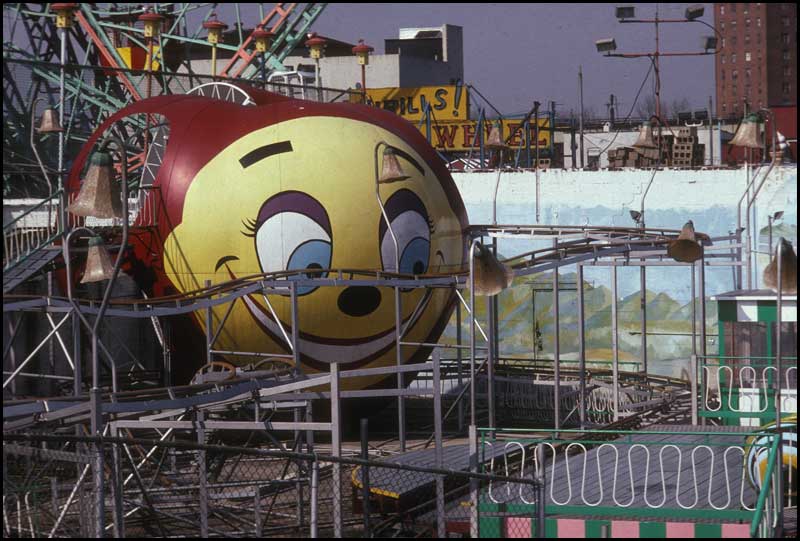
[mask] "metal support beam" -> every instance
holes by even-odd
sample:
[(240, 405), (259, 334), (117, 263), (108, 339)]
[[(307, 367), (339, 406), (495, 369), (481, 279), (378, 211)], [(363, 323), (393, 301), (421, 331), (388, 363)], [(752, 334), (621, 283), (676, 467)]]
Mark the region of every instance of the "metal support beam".
[[(443, 468), (442, 416), (441, 400), (440, 361), (440, 350), (434, 349), (432, 357), (434, 366), (433, 371), (434, 403), (434, 423), (435, 445), (435, 466), (438, 470)], [(446, 537), (444, 488), (444, 480), (441, 475), (437, 475), (436, 482), (437, 537), (441, 539)]]
[[(333, 457), (341, 457), (341, 428), (340, 419), (341, 411), (340, 407), (339, 370), (339, 364), (335, 362), (330, 364), (331, 408), (331, 440), (332, 444), (331, 453)], [(341, 466), (340, 462), (334, 462), (332, 466), (333, 474), (333, 523), (334, 537), (341, 538), (343, 525), (342, 518), (342, 500), (341, 487), (342, 483)]]
[(579, 416), (581, 429), (585, 429), (586, 423), (587, 396), (586, 393), (586, 354), (585, 331), (584, 279), (583, 276), (583, 265), (579, 263), (577, 266), (577, 287), (578, 319), (579, 377), (579, 391), (580, 409)]
[(617, 288), (618, 284), (617, 271), (617, 267), (612, 265), (612, 281), (611, 294), (612, 296), (611, 313), (612, 335), (611, 333), (612, 347), (613, 397), (613, 419), (615, 422), (619, 420), (619, 362), (618, 329), (618, 292)]
[[(560, 376), (560, 316), (559, 293), (559, 277), (558, 268), (554, 268), (552, 278), (553, 288), (552, 297), (553, 301), (554, 337), (553, 349), (554, 377), (554, 428), (557, 430), (561, 428), (561, 416), (560, 407), (561, 403), (560, 388), (561, 379)], [(556, 239), (553, 240), (554, 249), (558, 247), (558, 243)]]

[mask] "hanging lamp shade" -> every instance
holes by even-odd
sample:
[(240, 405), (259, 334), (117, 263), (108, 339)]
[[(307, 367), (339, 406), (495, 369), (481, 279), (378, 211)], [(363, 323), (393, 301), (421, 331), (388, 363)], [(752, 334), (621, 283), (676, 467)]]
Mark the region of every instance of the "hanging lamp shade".
[(781, 286), (782, 294), (796, 295), (797, 291), (797, 259), (796, 254), (791, 243), (784, 238), (781, 237), (774, 257), (764, 270), (763, 277), (764, 285), (773, 291), (778, 292), (778, 273), (777, 250), (780, 250), (781, 260)]
[(485, 148), (493, 150), (504, 150), (508, 149), (508, 145), (503, 141), (501, 131), (501, 127), (499, 123), (496, 123), (492, 128), (490, 132), (489, 136), (485, 144)]
[(202, 27), (208, 31), (207, 40), (210, 44), (215, 45), (221, 42), (223, 33), (228, 27), (228, 25), (218, 20), (217, 19), (216, 13), (212, 13), (209, 19), (203, 23)]
[(89, 243), (85, 273), (80, 283), (86, 283), (97, 282), (110, 279), (113, 274), (113, 265), (109, 254), (102, 240), (98, 235), (89, 239)]
[(499, 262), (489, 249), (478, 242), (472, 255), (474, 258), (473, 268), (474, 272), (475, 294), (481, 296), (494, 296), (510, 286), (514, 277), (513, 269)]
[(649, 122), (644, 122), (641, 127), (639, 135), (637, 141), (633, 145), (634, 147), (645, 148), (656, 148), (657, 146), (653, 138), (652, 128)]
[(57, 112), (51, 108), (47, 108), (43, 112), (38, 130), (40, 134), (64, 132), (64, 130), (60, 124)]
[(274, 34), (270, 31), (262, 28), (259, 28), (253, 32), (252, 36), (256, 43), (256, 51), (262, 53), (267, 52), (270, 48), (272, 44), (274, 38)]
[(374, 51), (374, 48), (366, 44), (364, 40), (360, 38), (358, 45), (352, 48), (353, 54), (357, 56), (359, 65), (368, 65), (370, 53)]
[(388, 183), (405, 180), (410, 178), (403, 170), (398, 160), (394, 149), (390, 147), (384, 148), (383, 157), (383, 163), (378, 183)]
[(68, 207), (69, 212), (78, 216), (102, 218), (123, 218), (120, 192), (113, 180), (114, 175), (111, 156), (105, 152), (98, 152), (93, 155), (88, 172), (81, 186), (78, 196)]
[(692, 263), (700, 259), (703, 254), (703, 248), (697, 241), (693, 224), (690, 219), (683, 227), (677, 239), (669, 242), (667, 250), (668, 255), (677, 261), (682, 262)]
[(742, 147), (760, 149), (762, 145), (759, 134), (759, 117), (755, 114), (749, 114), (743, 118), (733, 138), (729, 144)]

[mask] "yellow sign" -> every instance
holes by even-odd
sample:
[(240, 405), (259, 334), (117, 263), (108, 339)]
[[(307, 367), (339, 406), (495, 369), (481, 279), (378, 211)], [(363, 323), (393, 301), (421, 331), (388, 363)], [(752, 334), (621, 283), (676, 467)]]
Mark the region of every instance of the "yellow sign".
[[(480, 137), (477, 133), (477, 121), (441, 121), (431, 123), (431, 145), (439, 151), (467, 151), (480, 148)], [(502, 139), (508, 142), (509, 146), (514, 149), (525, 148), (526, 138), (526, 130), (520, 126), (523, 120), (515, 119), (502, 121)], [(539, 145), (541, 149), (548, 148), (550, 144), (549, 118), (539, 118)], [(484, 126), (484, 143), (488, 138), (495, 121), (485, 121)], [(530, 130), (530, 147), (535, 149), (536, 143), (535, 129), (532, 119)], [(427, 134), (427, 129), (424, 122), (419, 128), (423, 135)], [(509, 140), (513, 130), (513, 137)]]
[[(409, 121), (418, 121), (422, 119), (427, 104), (430, 105), (432, 117), (437, 120), (462, 120), (468, 118), (468, 101), (466, 88), (453, 86), (429, 86), (416, 88), (387, 88), (367, 89), (367, 104), (392, 111)], [(350, 96), (353, 102), (361, 102), (361, 94), (354, 94)]]

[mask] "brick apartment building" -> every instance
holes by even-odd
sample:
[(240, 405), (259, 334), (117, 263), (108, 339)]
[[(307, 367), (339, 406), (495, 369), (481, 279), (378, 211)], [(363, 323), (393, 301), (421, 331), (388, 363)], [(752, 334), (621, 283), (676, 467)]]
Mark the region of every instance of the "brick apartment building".
[(732, 117), (740, 118), (745, 110), (745, 103), (748, 110), (770, 107), (797, 106), (797, 6), (793, 3), (715, 3), (715, 26), (719, 33), (721, 51), (716, 57), (715, 67), (717, 108), (717, 115), (722, 118)]

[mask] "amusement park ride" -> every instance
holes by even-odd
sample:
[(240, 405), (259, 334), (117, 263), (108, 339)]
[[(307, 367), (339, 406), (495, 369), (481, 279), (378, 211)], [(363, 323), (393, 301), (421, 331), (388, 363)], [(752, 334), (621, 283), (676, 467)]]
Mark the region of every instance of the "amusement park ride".
[[(684, 423), (699, 433), (705, 424), (729, 425), (740, 440), (745, 419), (774, 425), (741, 445), (753, 487), (735, 492), (745, 508), (728, 514), (737, 520), (767, 513), (747, 499), (764, 493), (777, 517), (782, 483), (796, 501), (796, 434), (780, 424), (796, 425), (796, 372), (780, 351), (785, 302), (795, 303), (797, 258), (784, 240), (763, 280), (776, 293), (762, 292), (774, 315), (776, 350), (757, 368), (707, 353), (705, 303), (700, 302), (692, 372), (687, 381), (619, 370), (617, 340), (611, 370), (587, 370), (583, 318), (583, 267), (609, 266), (613, 277), (612, 320), (616, 323), (616, 274), (618, 266), (687, 266), (699, 282), (699, 298), (704, 299), (707, 264), (741, 266), (739, 237), (709, 238), (688, 222), (683, 230), (580, 226), (469, 224), (464, 204), (446, 167), (417, 128), (392, 113), (355, 103), (299, 100), (264, 88), (261, 65), (272, 72), (305, 35), (326, 4), (276, 4), (246, 33), (240, 15), (246, 5), (235, 4), (237, 45), (197, 38), (202, 29), (218, 29), (213, 6), (204, 4), (159, 4), (147, 9), (121, 4), (18, 4), (4, 7), (4, 117), (4, 188), (27, 178), (45, 179), (34, 191), (42, 201), (4, 227), (4, 317), (10, 326), (3, 356), (11, 352), (22, 313), (43, 313), (51, 324), (45, 340), (4, 373), (4, 440), (21, 432), (50, 431), (96, 437), (140, 433), (162, 439), (182, 430), (263, 432), (272, 439), (295, 432), (295, 448), (310, 447), (296, 434), (322, 432), (334, 458), (342, 454), (342, 399), (396, 399), (398, 451), (407, 452), (408, 399), (434, 396), (435, 465), (442, 468), (442, 419), (468, 404), (472, 428), (484, 423), (483, 444), (521, 449), (521, 477), (529, 448), (539, 448), (537, 481), (551, 488), (537, 513), (563, 504), (575, 513), (568, 458), (570, 445), (592, 454), (590, 429), (607, 428), (605, 439), (624, 435), (626, 429)], [(558, 334), (558, 269), (575, 268), (580, 322), (578, 368), (569, 370), (557, 362), (543, 369), (501, 362), (497, 308), (488, 301), (481, 325), (475, 296), (494, 296), (520, 278), (553, 270), (555, 330)], [(526, 391), (541, 397), (547, 423), (536, 441), (501, 433), (496, 421), (496, 377), (532, 380)], [(151, 323), (162, 357), (151, 363), (119, 363), (100, 328), (124, 319)], [(70, 366), (70, 375), (35, 373), (25, 368), (48, 340), (57, 340)], [(96, 535), (106, 531), (105, 485), (110, 466), (99, 451), (92, 456)], [(232, 52), (217, 76), (207, 80), (191, 73), (190, 60), (200, 46)], [(552, 246), (497, 261), (496, 238), (551, 239)], [(454, 313), (468, 312), (468, 343), (445, 344), (440, 337)], [(58, 114), (34, 134), (30, 120), (41, 96), (50, 96)], [(42, 377), (67, 382), (60, 395), (41, 397), (35, 385), (16, 386), (19, 379)], [(39, 157), (37, 137), (57, 138), (57, 167), (45, 166)], [(46, 271), (55, 275), (48, 293), (18, 293), (18, 288)], [(117, 534), (131, 503), (115, 492), (113, 516)], [(510, 505), (512, 491), (489, 486), (490, 505)], [(750, 396), (733, 384), (750, 370), (760, 383)], [(136, 286), (133, 294), (120, 295), (115, 288), (123, 278)], [(496, 457), (504, 456), (507, 476), (510, 452), (480, 461), (494, 473)], [(569, 496), (552, 491), (564, 470)], [(452, 384), (444, 413), (440, 377)], [(72, 325), (71, 352), (58, 329)], [(457, 352), (457, 366), (440, 360), (446, 350)], [(746, 291), (718, 302), (749, 302)], [(341, 482), (334, 486), (334, 507), (342, 503)], [(783, 433), (784, 447), (773, 445), (776, 429)], [(432, 388), (409, 384), (431, 377)], [(353, 485), (363, 486), (362, 473), (353, 472)], [(268, 409), (276, 418), (266, 423), (260, 415)], [(638, 443), (650, 461), (649, 443)], [(563, 452), (566, 470), (555, 469)], [(443, 495), (437, 521), (443, 527)], [(465, 351), (470, 372), (461, 372)]]

